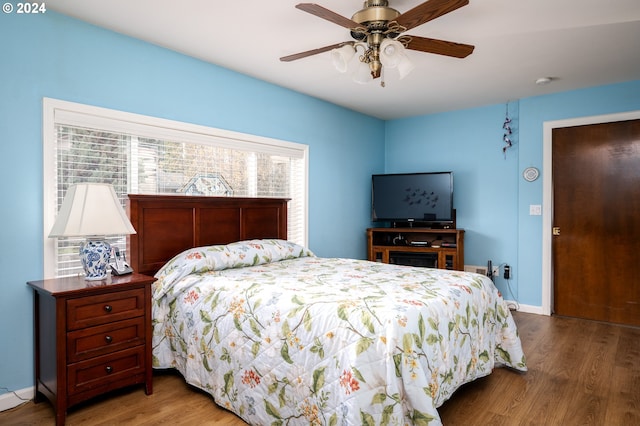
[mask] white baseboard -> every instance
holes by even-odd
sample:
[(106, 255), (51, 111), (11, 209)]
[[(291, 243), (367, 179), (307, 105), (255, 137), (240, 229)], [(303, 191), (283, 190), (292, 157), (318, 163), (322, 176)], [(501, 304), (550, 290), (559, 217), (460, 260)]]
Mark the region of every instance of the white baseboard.
[(34, 387), (31, 387), (20, 390), (10, 392), (0, 395), (0, 411), (7, 410), (18, 406), (34, 398)]
[(505, 301), (510, 307), (517, 306), (517, 311), (520, 312), (536, 314), (541, 315), (545, 315), (542, 306), (538, 306), (519, 304), (517, 302), (510, 300), (506, 300), (505, 298)]

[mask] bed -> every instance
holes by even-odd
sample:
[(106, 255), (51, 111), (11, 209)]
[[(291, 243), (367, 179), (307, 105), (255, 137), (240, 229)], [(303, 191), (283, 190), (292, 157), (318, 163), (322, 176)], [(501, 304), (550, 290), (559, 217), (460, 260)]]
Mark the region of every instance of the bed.
[(233, 412), (250, 424), (441, 424), (437, 410), (461, 385), (487, 375), (498, 365), (526, 372), (525, 358), (515, 324), (509, 310), (493, 283), (486, 277), (473, 273), (383, 264), (361, 260), (317, 257), (307, 248), (286, 240), (286, 200), (240, 199), (205, 197), (129, 196), (128, 213), (138, 233), (130, 237), (131, 262), (135, 271), (156, 274), (153, 296), (154, 337), (153, 344), (153, 368), (178, 370), (188, 383), (211, 394), (217, 404)]

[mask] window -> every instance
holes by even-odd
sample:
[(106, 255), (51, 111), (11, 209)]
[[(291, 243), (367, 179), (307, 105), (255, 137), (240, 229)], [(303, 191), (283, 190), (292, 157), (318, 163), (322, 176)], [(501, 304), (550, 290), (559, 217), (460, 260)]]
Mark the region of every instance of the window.
[[(182, 193), (186, 195), (201, 195), (290, 198), (288, 224), (288, 239), (306, 246), (308, 146), (304, 145), (206, 127), (45, 98), (43, 108), (44, 172), (44, 215), (45, 277), (72, 276), (83, 271), (77, 254), (83, 238), (67, 238), (49, 239), (48, 235), (69, 185), (82, 182), (112, 183), (124, 206), (127, 193), (149, 194), (170, 193)], [(126, 249), (126, 236), (108, 237), (110, 244)]]

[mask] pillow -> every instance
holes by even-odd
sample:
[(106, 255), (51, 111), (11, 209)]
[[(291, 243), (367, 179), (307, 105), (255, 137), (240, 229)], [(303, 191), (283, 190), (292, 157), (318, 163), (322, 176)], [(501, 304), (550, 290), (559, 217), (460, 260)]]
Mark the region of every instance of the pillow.
[(315, 256), (311, 251), (295, 243), (284, 240), (273, 239), (269, 240), (254, 240), (242, 241), (224, 245), (216, 245), (189, 249), (176, 256), (164, 265), (156, 274), (157, 281), (154, 286), (156, 297), (167, 292), (176, 282), (187, 275), (233, 268), (252, 266), (293, 258)]

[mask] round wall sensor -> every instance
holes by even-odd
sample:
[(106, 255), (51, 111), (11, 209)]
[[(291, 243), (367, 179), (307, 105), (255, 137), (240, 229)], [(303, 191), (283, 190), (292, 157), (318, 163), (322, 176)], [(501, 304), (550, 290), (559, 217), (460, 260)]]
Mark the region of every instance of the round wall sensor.
[(539, 176), (539, 171), (537, 168), (533, 167), (527, 167), (523, 172), (523, 176), (526, 181), (531, 182), (535, 181)]

